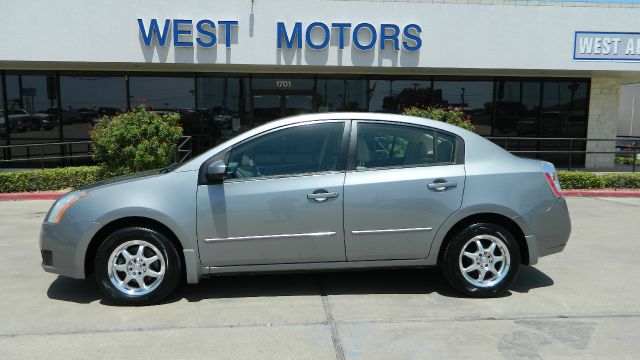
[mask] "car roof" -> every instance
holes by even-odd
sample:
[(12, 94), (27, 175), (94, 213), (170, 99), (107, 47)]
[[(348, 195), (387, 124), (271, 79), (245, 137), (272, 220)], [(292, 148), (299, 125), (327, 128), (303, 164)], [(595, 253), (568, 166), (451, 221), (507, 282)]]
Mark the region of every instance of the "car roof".
[(388, 122), (394, 122), (418, 125), (432, 127), (451, 132), (462, 136), (462, 133), (472, 133), (459, 127), (442, 122), (429, 119), (396, 114), (380, 113), (354, 112), (329, 112), (325, 113), (319, 113), (299, 115), (288, 117), (273, 121), (261, 126), (257, 128), (262, 128), (259, 132), (268, 130), (262, 126), (273, 128), (299, 123), (312, 121), (333, 120), (360, 120)]

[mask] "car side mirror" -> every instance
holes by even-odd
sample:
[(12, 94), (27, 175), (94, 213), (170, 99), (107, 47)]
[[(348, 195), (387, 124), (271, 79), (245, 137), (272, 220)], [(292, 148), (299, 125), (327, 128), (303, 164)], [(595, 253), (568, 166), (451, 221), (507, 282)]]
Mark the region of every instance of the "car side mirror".
[(226, 177), (227, 173), (227, 166), (223, 160), (216, 160), (207, 166), (205, 176), (208, 181), (215, 182), (219, 182), (223, 181)]

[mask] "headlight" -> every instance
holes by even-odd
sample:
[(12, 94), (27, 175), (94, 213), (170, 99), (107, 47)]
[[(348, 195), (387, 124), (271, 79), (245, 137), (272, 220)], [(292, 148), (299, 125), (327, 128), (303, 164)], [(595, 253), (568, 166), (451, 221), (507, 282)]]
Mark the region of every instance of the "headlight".
[(52, 207), (46, 220), (47, 224), (48, 223), (58, 224), (60, 220), (68, 208), (72, 205), (79, 200), (88, 196), (88, 193), (84, 192), (73, 192), (64, 196), (57, 201)]

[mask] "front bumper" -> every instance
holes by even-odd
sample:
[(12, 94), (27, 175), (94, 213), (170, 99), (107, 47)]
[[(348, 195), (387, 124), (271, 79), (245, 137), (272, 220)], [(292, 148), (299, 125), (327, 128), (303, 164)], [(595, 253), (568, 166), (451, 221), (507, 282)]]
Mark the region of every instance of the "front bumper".
[(91, 222), (69, 222), (65, 223), (53, 224), (45, 223), (42, 225), (39, 242), (41, 251), (43, 258), (42, 267), (47, 272), (54, 273), (69, 277), (81, 279), (85, 278), (85, 255), (90, 241), (101, 226), (99, 223)]
[(521, 218), (522, 222), (528, 225), (526, 227), (525, 238), (528, 246), (529, 254), (529, 264), (533, 265), (537, 263), (539, 257), (550, 255), (562, 251), (566, 245), (571, 233), (571, 221), (566, 202), (564, 198), (558, 198), (548, 210), (531, 214)]

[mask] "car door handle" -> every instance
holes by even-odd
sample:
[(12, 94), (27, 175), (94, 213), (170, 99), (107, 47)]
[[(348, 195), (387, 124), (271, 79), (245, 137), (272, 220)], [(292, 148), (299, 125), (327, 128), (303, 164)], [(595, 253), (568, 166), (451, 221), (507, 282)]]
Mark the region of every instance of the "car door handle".
[(311, 194), (307, 194), (307, 198), (315, 201), (320, 202), (324, 201), (330, 198), (335, 198), (339, 196), (339, 194), (334, 192), (315, 192)]
[(436, 182), (428, 184), (428, 188), (437, 191), (443, 191), (447, 189), (448, 188), (452, 188), (457, 186), (457, 182)]

